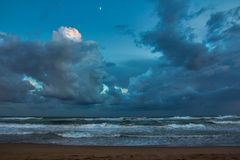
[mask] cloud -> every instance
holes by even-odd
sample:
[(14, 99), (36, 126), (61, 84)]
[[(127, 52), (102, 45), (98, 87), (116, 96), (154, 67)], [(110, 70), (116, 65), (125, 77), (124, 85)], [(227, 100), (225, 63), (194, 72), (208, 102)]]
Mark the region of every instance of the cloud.
[(239, 19), (240, 13), (240, 7), (236, 7), (227, 11), (223, 11), (212, 14), (206, 25), (207, 25), (208, 29), (207, 38), (207, 42), (212, 48), (214, 52), (218, 52), (230, 54), (231, 53), (238, 53), (240, 50), (239, 46), (237, 45), (240, 41), (240, 17)]
[[(202, 114), (229, 113), (240, 112), (240, 110), (236, 108), (239, 101), (240, 87), (238, 70), (240, 69), (240, 64), (239, 29), (240, 14), (239, 7), (224, 11), (214, 13), (210, 16), (206, 26), (208, 32), (203, 42), (195, 42), (192, 30), (195, 29), (187, 25), (190, 18), (195, 18), (189, 10), (191, 6), (191, 1), (180, 1), (176, 0), (170, 1), (161, 0), (157, 1), (153, 1), (156, 6), (156, 11), (159, 21), (153, 30), (147, 31), (141, 34), (141, 38), (140, 43), (151, 48), (153, 53), (162, 53), (163, 55), (159, 60), (160, 66), (153, 67), (146, 72), (140, 75), (131, 78), (128, 88), (128, 102), (140, 106), (153, 106), (159, 110), (170, 110), (179, 114), (189, 113), (196, 114)], [(199, 11), (198, 15), (204, 11)]]
[(189, 14), (189, 1), (182, 1), (176, 0), (170, 1), (162, 0), (160, 1), (154, 1), (156, 4), (156, 11), (159, 18), (159, 22), (154, 30), (145, 32), (141, 34), (141, 38), (140, 43), (147, 46), (151, 48), (153, 53), (160, 52), (168, 59), (170, 63), (179, 66), (183, 66), (189, 69), (195, 70), (205, 66), (211, 64), (212, 58), (215, 58), (208, 54), (208, 48), (201, 43), (195, 42), (193, 38), (194, 36), (190, 29), (185, 24), (189, 18), (193, 16), (196, 13)]
[(53, 31), (53, 33), (52, 37), (53, 41), (69, 41), (78, 42), (82, 42), (82, 36), (77, 29), (70, 27), (61, 27), (57, 30), (59, 31)]
[[(1, 76), (0, 81), (0, 101), (2, 102), (6, 101), (17, 102), (30, 102), (32, 103), (44, 101), (43, 102), (54, 100), (62, 101), (64, 103), (75, 103), (79, 104), (100, 103), (104, 100), (101, 94), (103, 81), (106, 74), (104, 68), (104, 63), (96, 42), (90, 41), (82, 41), (81, 35), (77, 29), (69, 27), (60, 27), (58, 31), (53, 33), (53, 41), (50, 41), (43, 43), (31, 41), (24, 41), (6, 34), (1, 34), (2, 41), (0, 45), (0, 72)], [(36, 86), (42, 88), (36, 90)]]

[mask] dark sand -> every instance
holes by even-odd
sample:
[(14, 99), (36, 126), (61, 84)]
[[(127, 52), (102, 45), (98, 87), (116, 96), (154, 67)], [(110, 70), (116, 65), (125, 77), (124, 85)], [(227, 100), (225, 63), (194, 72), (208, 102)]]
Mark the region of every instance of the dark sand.
[(130, 160), (128, 159), (135, 160), (240, 160), (240, 147), (178, 147), (116, 147), (110, 147), (78, 146), (69, 146), (51, 145), (29, 144), (0, 144), (0, 160)]

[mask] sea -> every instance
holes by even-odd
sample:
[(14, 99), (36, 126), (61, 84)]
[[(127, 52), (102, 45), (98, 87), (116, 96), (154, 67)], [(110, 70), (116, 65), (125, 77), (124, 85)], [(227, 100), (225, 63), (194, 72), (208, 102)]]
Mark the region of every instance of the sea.
[(108, 118), (79, 118), (73, 117), (69, 118), (45, 117), (0, 117), (0, 143), (34, 143), (49, 144), (72, 145), (103, 146), (240, 146), (240, 116), (232, 115), (226, 116), (204, 117), (177, 116), (175, 117), (150, 118), (146, 117), (130, 117)]

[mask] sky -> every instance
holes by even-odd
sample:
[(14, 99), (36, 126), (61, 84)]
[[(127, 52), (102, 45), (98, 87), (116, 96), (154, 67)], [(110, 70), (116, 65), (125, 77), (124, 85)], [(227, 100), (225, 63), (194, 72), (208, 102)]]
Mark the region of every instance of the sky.
[(240, 51), (240, 0), (214, 0), (210, 1), (196, 0), (109, 0), (53, 0), (49, 1), (31, 0), (1, 0), (0, 7), (0, 116), (78, 116), (82, 117), (103, 116), (109, 117), (114, 116), (146, 116), (153, 117), (179, 115), (217, 115), (240, 114)]

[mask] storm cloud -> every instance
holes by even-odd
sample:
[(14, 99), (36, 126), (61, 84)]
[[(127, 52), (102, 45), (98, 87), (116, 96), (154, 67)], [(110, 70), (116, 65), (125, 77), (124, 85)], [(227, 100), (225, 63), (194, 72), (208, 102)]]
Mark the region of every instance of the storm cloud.
[(189, 13), (189, 1), (182, 1), (176, 0), (172, 1), (162, 0), (160, 1), (154, 1), (156, 4), (156, 11), (159, 18), (159, 21), (157, 25), (154, 30), (142, 33), (141, 43), (150, 47), (153, 53), (158, 52), (162, 52), (167, 58), (171, 64), (179, 66), (183, 66), (189, 69), (198, 69), (206, 65), (209, 65), (213, 56), (209, 55), (207, 47), (201, 43), (195, 42), (193, 40), (194, 36), (189, 27), (185, 25), (186, 21), (196, 13)]
[(100, 93), (102, 89), (103, 80), (105, 75), (103, 60), (98, 48), (98, 45), (93, 41), (82, 41), (80, 33), (74, 28), (61, 27), (58, 31), (54, 31), (52, 41), (46, 42), (23, 41), (15, 37), (2, 33), (0, 37), (1, 38), (0, 49), (0, 72), (1, 76), (0, 83), (0, 101), (23, 102), (44, 102), (53, 99), (67, 102), (83, 104), (96, 103), (100, 103), (102, 100), (102, 96)]
[(184, 1), (176, 0), (170, 1), (161, 0), (154, 1), (159, 21), (155, 28), (152, 30), (141, 33), (140, 43), (151, 48), (153, 53), (163, 53), (159, 60), (160, 66), (151, 68), (145, 73), (130, 79), (129, 88), (130, 102), (138, 105), (153, 106), (157, 107), (161, 110), (176, 110), (176, 113), (183, 113), (188, 111), (194, 114), (214, 113), (228, 110), (229, 114), (239, 110), (240, 88), (240, 81), (239, 69), (240, 65), (239, 28), (239, 18), (240, 16), (239, 7), (224, 11), (212, 13), (205, 26), (207, 31), (206, 37), (200, 42), (195, 40), (193, 32), (194, 29), (187, 25), (190, 17), (194, 17), (189, 10), (191, 6), (191, 1)]

